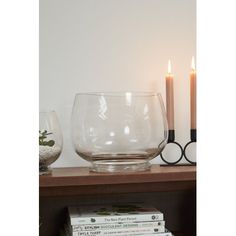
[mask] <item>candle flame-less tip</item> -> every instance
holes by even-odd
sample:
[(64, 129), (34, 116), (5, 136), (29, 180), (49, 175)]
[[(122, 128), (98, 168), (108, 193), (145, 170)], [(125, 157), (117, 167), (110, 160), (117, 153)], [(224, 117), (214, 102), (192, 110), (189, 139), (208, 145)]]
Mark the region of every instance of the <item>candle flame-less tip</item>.
[(192, 70), (195, 70), (195, 62), (194, 57), (192, 57), (191, 66)]
[(171, 71), (171, 62), (172, 61), (168, 60), (168, 72), (170, 75)]

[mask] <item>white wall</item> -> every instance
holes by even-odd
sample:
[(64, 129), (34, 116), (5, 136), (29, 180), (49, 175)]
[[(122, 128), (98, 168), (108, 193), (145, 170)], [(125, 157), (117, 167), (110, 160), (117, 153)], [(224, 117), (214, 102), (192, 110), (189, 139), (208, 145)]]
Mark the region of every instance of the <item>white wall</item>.
[[(60, 120), (64, 139), (63, 153), (53, 165), (55, 167), (88, 165), (74, 153), (70, 136), (70, 119), (74, 96), (76, 92), (99, 91), (159, 91), (165, 100), (165, 76), (167, 69), (167, 60), (171, 58), (173, 71), (175, 78), (175, 116), (176, 138), (183, 146), (189, 139), (190, 120), (189, 107), (189, 76), (191, 57), (195, 56), (196, 42), (196, 12), (195, 0), (40, 0), (40, 79), (39, 83), (40, 95), (40, 110), (52, 109), (56, 111)], [(159, 156), (153, 162), (160, 163)]]

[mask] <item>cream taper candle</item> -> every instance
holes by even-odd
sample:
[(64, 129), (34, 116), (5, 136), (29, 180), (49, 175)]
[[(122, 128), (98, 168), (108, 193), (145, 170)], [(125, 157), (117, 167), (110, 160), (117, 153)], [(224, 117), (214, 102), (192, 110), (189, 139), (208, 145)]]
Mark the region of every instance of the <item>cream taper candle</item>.
[(174, 85), (173, 78), (174, 78), (172, 73), (171, 72), (171, 63), (169, 59), (168, 64), (168, 72), (166, 76), (166, 107), (167, 113), (168, 129), (170, 130), (174, 130)]
[(191, 120), (191, 129), (196, 129), (196, 74), (194, 58), (193, 56), (191, 65), (190, 82), (190, 100)]

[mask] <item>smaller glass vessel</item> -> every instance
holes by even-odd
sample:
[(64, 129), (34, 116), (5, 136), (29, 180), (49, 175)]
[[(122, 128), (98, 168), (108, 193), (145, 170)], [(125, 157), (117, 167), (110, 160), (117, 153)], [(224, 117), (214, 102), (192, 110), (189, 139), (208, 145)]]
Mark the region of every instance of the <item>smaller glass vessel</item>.
[(49, 166), (58, 159), (62, 151), (63, 141), (59, 122), (55, 111), (51, 111), (47, 112), (40, 112), (39, 115), (39, 174), (47, 174), (51, 172)]

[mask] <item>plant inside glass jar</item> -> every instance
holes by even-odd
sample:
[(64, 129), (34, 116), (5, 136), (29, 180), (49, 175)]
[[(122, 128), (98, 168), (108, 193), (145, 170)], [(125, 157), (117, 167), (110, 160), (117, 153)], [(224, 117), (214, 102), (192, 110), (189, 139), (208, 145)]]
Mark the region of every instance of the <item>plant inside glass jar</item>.
[(46, 141), (47, 136), (52, 134), (53, 133), (48, 133), (47, 130), (40, 131), (39, 129), (39, 145), (43, 146), (47, 146), (51, 147), (54, 146), (55, 142), (54, 140), (50, 140)]

